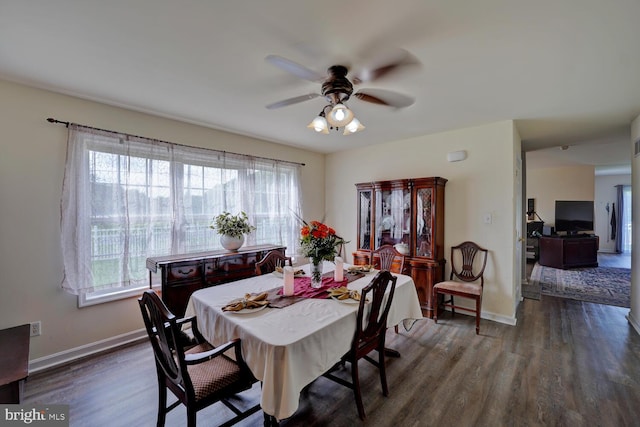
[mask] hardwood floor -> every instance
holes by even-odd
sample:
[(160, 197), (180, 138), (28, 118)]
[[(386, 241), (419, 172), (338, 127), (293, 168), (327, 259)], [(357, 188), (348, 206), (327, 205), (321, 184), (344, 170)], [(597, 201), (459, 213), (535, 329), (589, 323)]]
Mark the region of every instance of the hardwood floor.
[(631, 254), (625, 254), (598, 253), (598, 260), (599, 266), (606, 267), (631, 268)]
[[(444, 314), (437, 325), (427, 319), (418, 321), (410, 332), (388, 332), (388, 346), (401, 351), (402, 357), (386, 359), (390, 393), (388, 398), (382, 396), (376, 369), (361, 361), (361, 378), (367, 419), (363, 424), (359, 419), (351, 390), (324, 378), (318, 379), (302, 393), (299, 410), (294, 416), (282, 422), (281, 426), (428, 426), (445, 425), (468, 426), (636, 426), (640, 417), (640, 337), (625, 320), (628, 309), (543, 296), (540, 301), (524, 300), (517, 311), (518, 325), (512, 326), (481, 320), (481, 335), (476, 336), (473, 316)], [(151, 348), (146, 341), (99, 356), (30, 376), (25, 386), (25, 403), (70, 404), (70, 426), (155, 426), (157, 386)], [(199, 426), (217, 425), (230, 417), (230, 412), (220, 403), (198, 413)], [(169, 414), (166, 426), (186, 426), (185, 410), (180, 406)], [(258, 412), (243, 422), (239, 426), (262, 426), (262, 413)], [(256, 385), (250, 393), (247, 405), (258, 399), (260, 390)]]

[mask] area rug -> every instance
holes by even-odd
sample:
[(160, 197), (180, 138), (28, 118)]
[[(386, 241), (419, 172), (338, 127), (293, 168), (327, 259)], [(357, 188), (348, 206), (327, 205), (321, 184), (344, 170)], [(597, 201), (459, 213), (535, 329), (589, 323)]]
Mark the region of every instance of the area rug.
[(531, 274), (531, 287), (539, 287), (541, 294), (584, 301), (630, 308), (630, 301), (631, 269), (609, 267), (581, 268), (564, 270), (541, 266), (536, 263)]

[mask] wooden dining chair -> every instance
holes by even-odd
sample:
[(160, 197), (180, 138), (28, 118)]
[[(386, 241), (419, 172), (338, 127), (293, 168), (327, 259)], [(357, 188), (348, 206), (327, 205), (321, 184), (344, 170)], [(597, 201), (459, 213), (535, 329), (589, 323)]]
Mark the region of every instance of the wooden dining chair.
[[(372, 258), (371, 262), (374, 266), (374, 268), (381, 270), (387, 270), (393, 273), (403, 274), (404, 270), (405, 256), (396, 250), (394, 246), (388, 244), (382, 246), (376, 250), (372, 251)], [(395, 333), (400, 333), (397, 325), (394, 327)]]
[[(323, 376), (353, 390), (359, 415), (363, 421), (366, 416), (363, 404), (359, 379), (358, 361), (363, 358), (378, 368), (383, 395), (388, 397), (388, 390), (385, 366), (385, 341), (388, 315), (394, 295), (397, 278), (388, 271), (384, 270), (377, 273), (371, 283), (361, 290), (361, 297), (357, 314), (356, 329), (350, 351)], [(343, 367), (345, 362), (349, 362), (351, 366), (351, 382), (337, 376), (335, 372)], [(375, 349), (378, 354), (378, 361), (368, 355)]]
[[(451, 269), (450, 280), (438, 283), (433, 288), (433, 301), (436, 301), (436, 307), (433, 318), (435, 323), (437, 323), (438, 317), (439, 305), (451, 308), (452, 315), (455, 315), (455, 309), (463, 310), (475, 313), (476, 321), (476, 334), (479, 334), (482, 296), (484, 280), (483, 275), (486, 266), (488, 250), (481, 247), (472, 241), (467, 241), (451, 248)], [(454, 305), (454, 296), (459, 296), (475, 300), (475, 310), (464, 307)], [(441, 304), (438, 304), (438, 295), (444, 295)], [(449, 295), (449, 299), (446, 299), (446, 295)]]
[[(179, 319), (171, 313), (153, 290), (146, 290), (138, 301), (146, 329), (154, 352), (159, 392), (157, 426), (164, 426), (167, 413), (179, 405), (184, 404), (187, 411), (187, 426), (192, 427), (196, 425), (196, 412), (217, 402), (221, 402), (234, 412), (235, 416), (224, 425), (232, 425), (261, 409), (258, 404), (242, 412), (228, 400), (238, 393), (250, 389), (256, 380), (242, 358), (240, 340), (234, 340), (215, 348), (205, 341), (198, 329), (195, 317)], [(181, 344), (181, 327), (190, 324), (195, 340), (194, 345), (186, 351)], [(167, 407), (167, 389), (171, 390), (178, 400)], [(222, 353), (231, 349), (235, 349), (235, 360)]]
[(404, 270), (405, 256), (396, 250), (393, 245), (387, 244), (388, 245), (383, 245), (377, 249), (372, 251), (371, 258), (371, 262), (374, 266), (375, 269), (383, 270), (387, 270), (393, 273), (402, 274)]
[(292, 267), (292, 258), (284, 255), (280, 251), (276, 250), (272, 250), (265, 255), (262, 259), (255, 264), (255, 269), (256, 275), (268, 274), (269, 273), (274, 272), (277, 266), (284, 266), (287, 264)]

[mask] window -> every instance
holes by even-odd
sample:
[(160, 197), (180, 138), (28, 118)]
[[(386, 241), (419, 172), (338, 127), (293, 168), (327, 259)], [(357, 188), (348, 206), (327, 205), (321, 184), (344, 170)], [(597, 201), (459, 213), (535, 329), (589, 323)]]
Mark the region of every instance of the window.
[(218, 235), (209, 226), (214, 216), (224, 211), (235, 213), (245, 211), (257, 230), (246, 238), (247, 245), (271, 243), (286, 245), (290, 253), (295, 253), (299, 228), (296, 219), (301, 217), (299, 187), (300, 165), (291, 163), (183, 146), (71, 125), (69, 133), (68, 150), (62, 201), (62, 237), (65, 274), (62, 287), (80, 298), (80, 306), (88, 305), (137, 294), (148, 285), (147, 257), (221, 249)]

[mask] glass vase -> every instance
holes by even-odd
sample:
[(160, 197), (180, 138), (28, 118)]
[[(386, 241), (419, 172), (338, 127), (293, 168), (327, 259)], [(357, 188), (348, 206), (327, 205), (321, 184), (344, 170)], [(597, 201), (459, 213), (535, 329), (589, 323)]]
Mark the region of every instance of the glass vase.
[(310, 264), (311, 286), (313, 288), (320, 288), (322, 285), (322, 279), (323, 261), (312, 258), (310, 258)]

